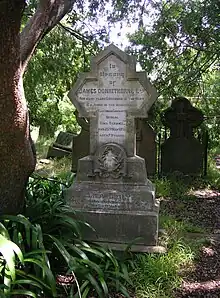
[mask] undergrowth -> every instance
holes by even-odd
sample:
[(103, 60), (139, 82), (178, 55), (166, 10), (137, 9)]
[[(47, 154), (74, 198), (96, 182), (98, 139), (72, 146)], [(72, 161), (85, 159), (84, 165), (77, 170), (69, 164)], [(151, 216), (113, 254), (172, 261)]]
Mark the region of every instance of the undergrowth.
[[(27, 189), (26, 202), (26, 209), (24, 214), (15, 216), (9, 215), (5, 215), (0, 217), (1, 224), (0, 229), (0, 251), (3, 255), (0, 259), (0, 281), (3, 286), (0, 292), (4, 297), (13, 297), (13, 295), (28, 295), (32, 297), (59, 297), (87, 297), (92, 296), (101, 297), (107, 297), (111, 291), (115, 292), (119, 292), (128, 297), (129, 295), (125, 285), (131, 285), (132, 283), (129, 277), (128, 268), (130, 263), (125, 260), (119, 260), (110, 250), (105, 249), (98, 245), (83, 241), (81, 233), (82, 226), (87, 224), (76, 219), (73, 210), (66, 204), (62, 194), (63, 188), (67, 186), (59, 181), (52, 179), (41, 179), (38, 177), (31, 178)], [(62, 285), (62, 282), (56, 283), (56, 276), (63, 276), (63, 279), (71, 277), (72, 282)]]
[[(192, 240), (188, 241), (184, 240), (183, 236), (188, 225), (183, 222), (177, 222), (174, 218), (166, 216), (161, 218), (161, 227), (164, 231), (159, 243), (167, 248), (167, 252), (164, 254), (138, 254), (134, 260), (135, 268), (132, 277), (134, 284), (136, 296), (138, 298), (173, 298), (174, 291), (180, 287), (184, 275), (180, 274), (190, 268), (193, 264), (194, 259), (197, 255), (202, 244), (199, 240)], [(194, 227), (195, 232), (198, 227)], [(189, 228), (193, 229), (192, 224)]]

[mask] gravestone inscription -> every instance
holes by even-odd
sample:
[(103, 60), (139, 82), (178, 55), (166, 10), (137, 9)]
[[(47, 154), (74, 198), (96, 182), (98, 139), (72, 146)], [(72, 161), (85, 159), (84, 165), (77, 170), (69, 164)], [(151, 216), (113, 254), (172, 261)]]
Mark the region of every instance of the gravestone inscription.
[[(148, 124), (145, 118), (136, 119), (136, 154), (141, 157), (145, 159), (146, 170), (148, 175), (152, 176), (156, 174), (157, 149), (156, 138), (156, 134), (152, 127)], [(76, 109), (75, 113), (78, 124), (81, 126), (81, 130), (80, 134), (74, 137), (73, 140), (72, 163), (72, 171), (77, 172), (78, 160), (84, 156), (89, 155), (90, 132), (89, 131), (89, 122), (84, 118), (78, 118), (78, 112)]]
[(156, 201), (154, 187), (147, 177), (144, 159), (136, 155), (135, 136), (135, 118), (147, 117), (147, 113), (157, 96), (155, 88), (151, 85), (144, 72), (136, 72), (136, 65), (134, 57), (128, 55), (113, 45), (111, 45), (91, 60), (91, 72), (82, 74), (68, 95), (79, 112), (79, 117), (89, 118), (90, 126), (90, 154), (79, 160), (76, 179), (72, 186), (67, 190), (65, 195), (70, 206), (77, 210), (81, 211), (80, 216), (95, 228), (96, 233), (89, 230), (85, 231), (85, 238), (102, 242), (117, 243), (129, 243), (140, 236), (138, 243), (146, 245), (157, 245), (159, 203)]
[(203, 113), (199, 110), (191, 105), (190, 101), (186, 98), (182, 97), (178, 97), (172, 102), (171, 107), (165, 110), (163, 114), (162, 120), (165, 126), (170, 129), (170, 137), (162, 144), (161, 149), (161, 167), (162, 173), (166, 174), (171, 173), (175, 171), (180, 172), (184, 174), (198, 174), (202, 172), (203, 164), (203, 147), (199, 140), (195, 138), (194, 133), (194, 129), (200, 125), (203, 121)]

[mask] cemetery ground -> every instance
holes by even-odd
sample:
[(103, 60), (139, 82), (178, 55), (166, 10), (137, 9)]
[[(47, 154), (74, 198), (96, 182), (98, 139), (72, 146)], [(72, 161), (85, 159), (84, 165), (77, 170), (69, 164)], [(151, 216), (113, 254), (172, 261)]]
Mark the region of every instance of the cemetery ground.
[[(215, 298), (220, 296), (220, 196), (219, 188), (220, 184), (220, 176), (218, 167), (219, 163), (219, 159), (214, 157), (218, 154), (216, 152), (209, 155), (209, 166), (207, 178), (183, 177), (179, 174), (166, 178), (151, 178), (156, 186), (156, 195), (160, 202), (160, 236), (159, 244), (164, 246), (168, 251), (164, 254), (131, 254), (128, 250), (121, 261), (123, 265), (126, 264), (128, 270), (129, 280), (124, 279), (124, 285), (128, 290), (131, 297), (148, 298), (162, 298), (211, 297)], [(42, 142), (38, 145), (38, 149), (41, 153), (38, 159), (38, 163), (36, 174), (45, 177), (53, 177), (53, 179), (60, 179), (64, 182), (74, 179), (70, 171), (71, 160), (67, 158), (56, 160), (48, 160), (42, 159), (45, 147)], [(125, 296), (112, 288), (107, 297), (116, 297), (121, 298)], [(67, 282), (65, 288), (71, 287), (73, 284)], [(86, 297), (96, 297), (96, 294)], [(61, 281), (57, 281), (62, 284), (62, 276)]]

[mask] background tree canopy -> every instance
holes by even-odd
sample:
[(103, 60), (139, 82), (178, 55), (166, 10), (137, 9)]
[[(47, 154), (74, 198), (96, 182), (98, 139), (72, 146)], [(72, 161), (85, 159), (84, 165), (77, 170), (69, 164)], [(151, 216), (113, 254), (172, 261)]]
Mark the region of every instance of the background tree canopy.
[[(102, 1), (75, 2), (73, 9), (58, 26), (45, 36), (39, 45), (29, 65), (25, 78), (25, 91), (30, 111), (32, 124), (41, 127), (41, 134), (53, 134), (61, 123), (64, 130), (76, 131), (76, 123), (72, 113), (72, 104), (62, 107), (64, 95), (77, 78), (78, 73), (87, 70), (89, 66), (89, 57), (109, 43), (109, 32), (114, 30), (114, 24), (121, 23), (121, 30), (120, 35), (127, 26), (138, 24), (138, 29), (135, 33), (128, 35), (130, 44), (126, 50), (135, 55), (143, 70), (147, 72), (160, 94), (160, 98), (152, 111), (157, 115), (164, 108), (173, 97), (181, 95), (190, 97), (193, 102), (204, 111), (207, 117), (207, 122), (211, 128), (218, 126), (219, 122), (218, 117), (212, 118), (219, 104), (219, 58), (220, 48), (219, 44), (220, 28), (219, 22), (220, 8), (219, 1), (215, 0), (203, 1), (192, 0), (160, 1), (114, 1), (110, 2)], [(30, 1), (24, 17), (35, 12), (36, 1)]]
[(133, 34), (129, 34), (130, 45), (127, 50), (137, 56), (138, 61), (143, 69), (148, 73), (160, 94), (160, 98), (154, 107), (154, 112), (158, 115), (161, 110), (167, 106), (169, 101), (176, 96), (184, 96), (189, 97), (193, 104), (202, 109), (205, 114), (207, 127), (211, 129), (212, 139), (219, 139), (218, 127), (220, 123), (218, 115), (216, 113), (220, 104), (219, 76), (220, 32), (219, 16), (220, 16), (220, 2), (215, 0), (203, 1), (191, 0), (189, 1), (177, 0), (175, 1), (150, 1), (144, 8), (139, 23), (138, 30)]
[[(82, 41), (79, 41), (68, 32), (60, 26), (58, 26), (46, 36), (39, 45), (32, 60), (30, 61), (27, 72), (25, 76), (24, 83), (25, 92), (30, 112), (32, 125), (36, 126), (40, 126), (40, 134), (45, 135), (53, 135), (59, 124), (65, 123), (63, 129), (67, 130), (76, 131), (76, 124), (75, 119), (73, 116), (73, 105), (69, 103), (70, 104), (63, 108), (62, 102), (66, 93), (74, 83), (79, 73), (88, 69), (88, 64), (89, 56), (95, 52), (97, 47), (95, 43), (91, 42), (86, 44)], [(68, 122), (64, 119), (68, 116)]]
[[(145, 10), (145, 15), (139, 20), (139, 29), (134, 34), (129, 36), (131, 44), (129, 48), (130, 52), (136, 54), (143, 69), (152, 75), (155, 84), (163, 96), (187, 95), (191, 95), (198, 91), (198, 85), (201, 81), (203, 74), (216, 67), (219, 61), (220, 47), (219, 43), (220, 39), (220, 29), (219, 20), (220, 6), (219, 1), (212, 0), (208, 1), (186, 1), (179, 0), (177, 1), (164, 1), (152, 2), (148, 9)], [(151, 13), (153, 8), (153, 15), (151, 15), (152, 22), (149, 25), (149, 17)], [(143, 24), (146, 20), (148, 24)]]

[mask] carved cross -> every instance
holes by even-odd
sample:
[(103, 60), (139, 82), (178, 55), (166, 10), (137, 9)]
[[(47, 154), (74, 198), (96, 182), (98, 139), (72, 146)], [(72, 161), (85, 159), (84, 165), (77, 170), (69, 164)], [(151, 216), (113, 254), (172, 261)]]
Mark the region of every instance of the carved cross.
[(168, 127), (170, 128), (171, 134), (171, 138), (193, 138), (193, 128), (195, 128), (201, 124), (203, 120), (203, 115), (201, 111), (196, 108), (193, 107), (189, 101), (189, 100), (183, 97), (178, 97), (172, 103), (171, 107), (166, 110), (164, 114), (164, 124)]
[(73, 89), (69, 92), (69, 96), (79, 112), (79, 117), (90, 118), (90, 154), (94, 155), (97, 148), (107, 143), (115, 143), (121, 145), (126, 151), (128, 157), (135, 156), (135, 127), (134, 118), (147, 117), (147, 113), (151, 106), (157, 98), (157, 93), (155, 89), (148, 80), (144, 72), (136, 72), (136, 65), (134, 57), (128, 55), (112, 44), (91, 60), (91, 72), (82, 74), (77, 81)]

